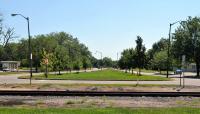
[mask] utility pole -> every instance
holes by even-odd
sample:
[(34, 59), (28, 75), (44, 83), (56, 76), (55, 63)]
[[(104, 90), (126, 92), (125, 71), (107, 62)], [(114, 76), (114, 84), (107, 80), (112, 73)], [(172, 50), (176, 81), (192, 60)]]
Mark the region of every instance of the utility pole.
[(21, 14), (11, 14), (11, 16), (17, 16), (18, 15), (22, 17), (27, 20), (27, 23), (28, 27), (27, 25), (28, 29), (28, 35), (29, 41), (28, 39), (29, 45), (28, 44), (29, 51), (29, 58), (30, 56), (29, 60), (30, 72), (30, 84), (31, 86), (32, 72), (32, 54), (31, 41), (30, 30), (29, 21), (29, 17), (26, 17)]
[(102, 52), (98, 51), (95, 52), (98, 53), (101, 55), (101, 63), (100, 61), (101, 67), (100, 65), (102, 71), (103, 63), (103, 57)]
[(172, 26), (178, 23), (185, 22), (183, 21), (177, 21), (173, 23), (170, 23), (169, 32), (168, 44), (167, 53), (167, 79), (169, 76), (170, 62), (170, 54), (171, 40), (171, 30)]
[(169, 57), (170, 59), (170, 53), (171, 39), (171, 30), (172, 24), (170, 22), (169, 35), (168, 42), (167, 55), (167, 79), (169, 76), (169, 65), (170, 67), (169, 63), (170, 65)]

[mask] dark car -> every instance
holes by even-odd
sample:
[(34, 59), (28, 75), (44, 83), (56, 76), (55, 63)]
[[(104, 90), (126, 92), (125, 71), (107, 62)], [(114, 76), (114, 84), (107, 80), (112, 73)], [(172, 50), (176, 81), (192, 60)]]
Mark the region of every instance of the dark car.
[(175, 72), (175, 74), (182, 74), (182, 70), (181, 69), (177, 69)]

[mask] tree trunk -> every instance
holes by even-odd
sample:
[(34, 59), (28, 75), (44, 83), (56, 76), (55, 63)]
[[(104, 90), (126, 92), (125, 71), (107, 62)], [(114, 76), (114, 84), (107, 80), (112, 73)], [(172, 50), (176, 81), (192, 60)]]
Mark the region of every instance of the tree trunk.
[(141, 74), (141, 69), (139, 67), (139, 77)]
[(35, 69), (37, 70), (35, 70), (37, 74), (38, 72), (38, 65), (36, 65)]
[(132, 76), (133, 74), (133, 68), (132, 70)]
[(60, 73), (61, 70), (59, 70), (59, 75), (61, 75), (61, 71)]
[(197, 77), (200, 77), (199, 72), (200, 66), (200, 62), (198, 60), (196, 63), (196, 69)]
[(125, 73), (127, 73), (127, 69), (125, 69)]
[(46, 63), (45, 75), (46, 78), (48, 78), (48, 65)]

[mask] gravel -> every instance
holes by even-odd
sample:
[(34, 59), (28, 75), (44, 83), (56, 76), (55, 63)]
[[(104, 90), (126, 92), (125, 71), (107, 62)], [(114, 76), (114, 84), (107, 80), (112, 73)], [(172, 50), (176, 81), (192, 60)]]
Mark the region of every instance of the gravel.
[(18, 106), (39, 107), (43, 106), (44, 107), (78, 107), (76, 108), (85, 107), (181, 107), (196, 107), (200, 108), (200, 98), (196, 97), (105, 97), (107, 96), (101, 97), (82, 97), (56, 96), (38, 96), (34, 97), (30, 96), (0, 96), (0, 106)]

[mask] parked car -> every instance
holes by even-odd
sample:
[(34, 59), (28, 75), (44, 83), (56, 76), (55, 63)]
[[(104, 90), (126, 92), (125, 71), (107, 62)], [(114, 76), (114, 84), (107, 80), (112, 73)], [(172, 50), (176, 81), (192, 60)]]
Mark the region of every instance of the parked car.
[(2, 71), (5, 72), (9, 71), (11, 70), (6, 67), (3, 67)]
[(182, 70), (181, 69), (177, 69), (174, 73), (175, 74), (182, 74)]

